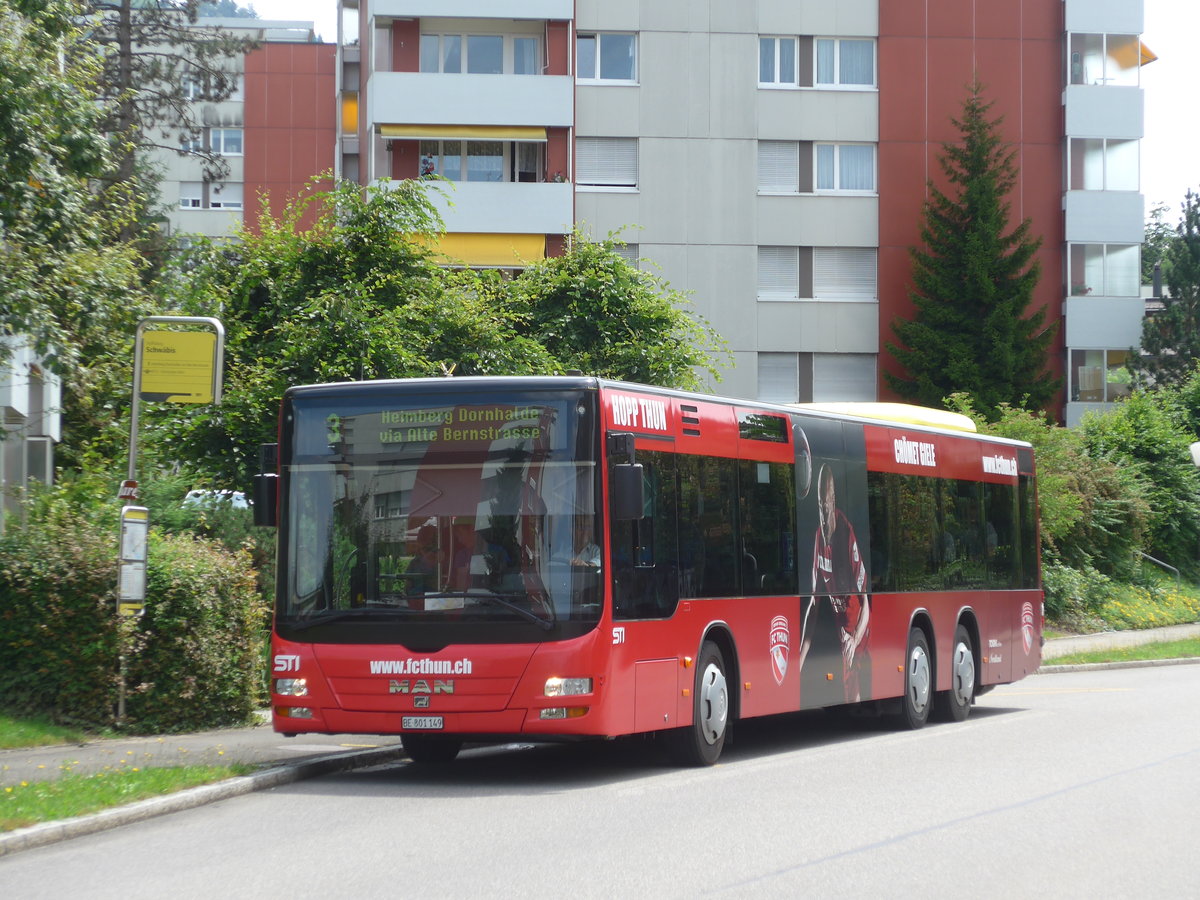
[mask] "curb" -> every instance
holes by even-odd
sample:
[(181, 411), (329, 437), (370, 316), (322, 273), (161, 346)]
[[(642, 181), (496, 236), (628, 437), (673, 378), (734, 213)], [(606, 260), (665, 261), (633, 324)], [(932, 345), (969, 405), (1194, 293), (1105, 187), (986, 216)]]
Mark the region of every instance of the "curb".
[(1037, 670), (1037, 674), (1054, 674), (1111, 669), (1121, 669), (1200, 664), (1200, 658), (1175, 658), (1156, 660), (1135, 660), (1100, 663), (1049, 665), (1043, 665)]
[(349, 751), (299, 763), (278, 766), (259, 772), (185, 790), (160, 797), (149, 798), (126, 805), (68, 819), (42, 823), (0, 835), (0, 857), (129, 824), (313, 777), (390, 762), (406, 757), (400, 747)]

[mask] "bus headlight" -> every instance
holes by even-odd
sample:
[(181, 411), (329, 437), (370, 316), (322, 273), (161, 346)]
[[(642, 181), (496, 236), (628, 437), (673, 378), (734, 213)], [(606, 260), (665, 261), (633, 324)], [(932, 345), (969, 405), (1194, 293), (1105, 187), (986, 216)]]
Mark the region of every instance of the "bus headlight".
[(547, 708), (539, 711), (539, 718), (543, 720), (554, 720), (576, 718), (586, 715), (588, 711), (589, 707), (574, 707), (564, 708), (561, 707), (557, 708)]
[(289, 696), (298, 697), (307, 696), (308, 692), (306, 679), (280, 678), (282, 679), (275, 679), (273, 685), (273, 693), (283, 696)]
[(592, 693), (592, 679), (579, 677), (570, 678), (552, 677), (545, 682), (544, 695), (548, 697), (559, 697), (583, 695)]
[(309, 719), (313, 718), (313, 713), (312, 709), (303, 707), (291, 707), (275, 706), (275, 715), (282, 718), (288, 718)]

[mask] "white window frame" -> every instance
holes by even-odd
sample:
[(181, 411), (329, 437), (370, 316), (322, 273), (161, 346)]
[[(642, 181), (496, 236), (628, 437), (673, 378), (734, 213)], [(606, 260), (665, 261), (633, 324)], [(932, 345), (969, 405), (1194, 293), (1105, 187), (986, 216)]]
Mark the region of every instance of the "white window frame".
[(577, 137), (575, 149), (576, 190), (595, 191), (634, 192), (638, 191), (638, 158), (639, 150), (637, 138), (621, 137)]
[[(537, 43), (538, 72), (521, 74), (543, 74), (545, 70), (545, 46), (541, 36), (533, 32), (526, 33), (516, 32), (494, 32), (475, 30), (468, 32), (455, 32), (441, 31), (421, 33), (419, 40), (418, 59), (418, 71), (428, 74), (472, 74), (477, 75), (488, 74), (511, 75), (516, 74), (516, 61), (515, 40), (520, 39), (534, 39)], [(470, 73), (469, 42), (470, 37), (482, 37), (501, 38), (502, 42), (501, 72), (497, 73)], [(456, 70), (445, 70), (444, 40), (449, 37), (460, 39), (460, 67)], [(437, 39), (437, 69), (425, 68), (424, 45), (428, 39)]]
[[(794, 89), (799, 85), (799, 42), (797, 36), (760, 35), (757, 62), (758, 66), (757, 70), (758, 86), (762, 88), (771, 88)], [(773, 41), (773, 58), (772, 62), (773, 78), (769, 81), (762, 80), (762, 57), (764, 41)], [(781, 42), (790, 42), (792, 49), (792, 70), (790, 74), (781, 72), (781, 55), (780, 50)]]
[(209, 209), (238, 210), (244, 209), (243, 185), (239, 183), (226, 183), (222, 185), (210, 185), (209, 192)]
[[(209, 144), (213, 152), (225, 157), (239, 157), (244, 155), (245, 146), (244, 141), (244, 128), (210, 128), (209, 133)], [(224, 149), (227, 142), (227, 135), (236, 132), (239, 149), (235, 152)]]
[(616, 242), (612, 245), (612, 249), (615, 254), (625, 260), (628, 265), (635, 269), (640, 268), (640, 259), (639, 244), (635, 243), (626, 243)]
[(779, 141), (759, 140), (757, 150), (757, 190), (759, 194), (768, 194), (796, 195), (800, 192), (799, 162), (800, 158), (800, 141)]
[[(1138, 297), (1141, 289), (1141, 267), (1140, 244), (1128, 244), (1089, 242), (1073, 242), (1068, 245), (1067, 266), (1067, 296), (1077, 298), (1092, 295), (1099, 297)], [(1133, 265), (1126, 268), (1127, 292), (1116, 293), (1119, 266), (1113, 266), (1110, 261), (1120, 250), (1137, 257)], [(1077, 252), (1077, 248), (1100, 247), (1099, 261), (1100, 277), (1097, 285), (1093, 283), (1088, 268), (1087, 251)], [(1130, 253), (1131, 249), (1138, 252)]]
[[(878, 89), (878, 44), (874, 38), (862, 37), (844, 37), (814, 36), (813, 41), (813, 86), (818, 89), (827, 90), (868, 91)], [(842, 78), (842, 69), (841, 54), (843, 42), (870, 42), (872, 50), (872, 79), (870, 83), (843, 83)], [(822, 41), (832, 41), (834, 46), (833, 81), (820, 81), (821, 43)]]
[[(813, 178), (814, 192), (822, 194), (849, 194), (867, 196), (878, 194), (878, 156), (876, 144), (845, 142), (841, 143), (815, 142), (813, 153)], [(844, 147), (869, 147), (871, 151), (871, 187), (866, 189), (842, 187), (842, 152)], [(820, 181), (820, 170), (823, 148), (832, 148), (833, 158), (833, 187), (822, 187)]]
[[(763, 352), (757, 353), (757, 397), (762, 401), (787, 403), (865, 401), (876, 401), (878, 392), (878, 355), (870, 353)], [(850, 376), (835, 382), (825, 375), (839, 372)]]
[[(576, 34), (576, 81), (583, 84), (616, 85), (637, 85), (639, 77), (639, 36), (637, 32), (619, 31), (589, 31)], [(612, 37), (631, 38), (632, 44), (631, 78), (619, 78), (605, 77), (602, 68), (602, 45), (605, 39)], [(580, 67), (579, 41), (590, 39), (595, 41), (594, 63), (591, 72), (584, 72)]]
[(190, 182), (180, 181), (179, 186), (180, 197), (179, 208), (187, 211), (203, 209), (204, 198), (203, 184), (199, 182)]
[[(1081, 403), (1112, 403), (1127, 397), (1131, 389), (1129, 384), (1109, 377), (1113, 373), (1125, 368), (1129, 355), (1129, 349), (1070, 348), (1068, 357), (1070, 402)], [(1103, 395), (1102, 399), (1081, 398), (1081, 376), (1084, 369), (1088, 370), (1089, 392), (1101, 391)], [(1090, 354), (1103, 354), (1103, 363), (1099, 366), (1086, 366), (1086, 356), (1082, 357), (1085, 365), (1077, 365), (1078, 354)]]

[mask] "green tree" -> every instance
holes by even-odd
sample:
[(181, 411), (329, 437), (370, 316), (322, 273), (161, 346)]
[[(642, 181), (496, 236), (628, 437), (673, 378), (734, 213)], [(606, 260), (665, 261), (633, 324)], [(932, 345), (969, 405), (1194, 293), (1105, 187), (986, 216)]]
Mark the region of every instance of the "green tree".
[(1165, 278), (1167, 269), (1165, 257), (1168, 248), (1176, 237), (1175, 228), (1166, 222), (1166, 217), (1169, 207), (1165, 204), (1158, 204), (1150, 212), (1145, 224), (1142, 257), (1141, 281), (1144, 286), (1153, 284), (1155, 266), (1161, 266), (1161, 274)]
[(567, 253), (533, 264), (508, 285), (510, 299), (522, 313), (523, 329), (567, 369), (649, 384), (696, 389), (702, 387), (701, 371), (719, 381), (720, 373), (715, 360), (725, 347), (717, 332), (688, 310), (689, 299), (652, 273), (629, 265), (615, 250), (619, 240), (612, 235), (596, 242), (577, 232), (572, 235)]
[(904, 377), (885, 372), (886, 381), (903, 397), (938, 407), (950, 393), (967, 392), (988, 419), (996, 418), (1001, 403), (1041, 409), (1052, 400), (1061, 382), (1045, 370), (1056, 326), (1047, 326), (1045, 308), (1029, 312), (1040, 270), (1035, 255), (1041, 240), (1032, 236), (1028, 218), (1009, 231), (1010, 204), (1005, 200), (1017, 181), (1015, 151), (1001, 139), (1001, 118), (988, 119), (991, 104), (984, 101), (980, 83), (972, 84), (960, 118), (951, 120), (962, 135), (959, 142), (945, 144), (939, 160), (950, 193), (945, 193), (930, 182), (921, 233), (925, 248), (910, 249), (914, 287), (909, 294), (916, 310), (913, 320), (898, 319), (891, 324), (898, 342), (885, 345), (907, 373)]
[(1182, 205), (1182, 218), (1175, 230), (1175, 238), (1166, 246), (1163, 257), (1167, 290), (1163, 298), (1164, 308), (1144, 319), (1140, 354), (1131, 355), (1131, 365), (1139, 382), (1157, 386), (1178, 385), (1188, 377), (1200, 356), (1200, 195), (1189, 190)]
[(99, 81), (100, 93), (109, 110), (104, 129), (113, 139), (117, 154), (114, 178), (126, 184), (139, 181), (138, 154), (155, 147), (202, 159), (207, 180), (220, 182), (228, 173), (228, 165), (221, 154), (201, 142), (203, 126), (199, 101), (216, 102), (228, 98), (237, 87), (238, 73), (230, 61), (258, 45), (254, 39), (234, 34), (223, 28), (196, 28), (200, 0), (85, 0), (91, 23), (91, 41), (101, 49), (102, 72)]

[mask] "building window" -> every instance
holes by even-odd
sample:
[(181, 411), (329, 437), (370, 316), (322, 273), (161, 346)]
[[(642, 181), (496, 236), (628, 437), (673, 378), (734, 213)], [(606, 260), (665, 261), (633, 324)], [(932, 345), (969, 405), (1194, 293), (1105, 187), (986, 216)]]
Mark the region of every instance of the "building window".
[(789, 301), (803, 299), (846, 301), (873, 301), (877, 299), (877, 248), (843, 247), (781, 247), (763, 246), (758, 248), (758, 299), (766, 301)]
[(1068, 261), (1068, 291), (1070, 296), (1131, 297), (1140, 297), (1140, 245), (1098, 244), (1073, 244), (1069, 246)]
[(203, 130), (185, 135), (182, 139), (180, 147), (182, 152), (191, 153), (199, 153), (204, 151)]
[(876, 354), (842, 353), (777, 353), (763, 352), (757, 354), (758, 399), (770, 402), (815, 402), (874, 401), (876, 397)]
[(242, 210), (243, 206), (243, 184), (226, 183), (219, 185), (210, 186), (209, 208), (214, 209)]
[(203, 185), (199, 182), (180, 182), (179, 186), (180, 190), (180, 209), (200, 209), (203, 205)]
[(636, 188), (638, 175), (637, 138), (579, 137), (576, 141), (576, 185), (581, 186), (611, 188)]
[(759, 193), (798, 193), (800, 189), (800, 141), (758, 141), (758, 170), (757, 185)]
[(1141, 58), (1141, 44), (1138, 35), (1120, 34), (1071, 34), (1069, 38), (1068, 77), (1069, 83), (1075, 85), (1104, 85), (1135, 86), (1139, 85), (1139, 74)]
[(866, 301), (875, 300), (878, 296), (877, 280), (878, 252), (876, 248), (836, 247), (818, 247), (812, 249), (812, 295), (815, 299)]
[(795, 300), (800, 298), (800, 247), (760, 246), (758, 252), (757, 296), (762, 300)]
[(454, 140), (426, 140), (420, 142), (420, 172), (422, 176), (439, 175), (453, 181), (520, 182), (540, 181), (543, 149), (541, 143), (473, 140), (464, 141)]
[(210, 146), (212, 151), (223, 156), (241, 156), (243, 152), (243, 130), (239, 128), (212, 128), (210, 132)]
[(633, 268), (639, 268), (639, 245), (627, 243), (614, 243), (612, 248), (614, 253), (623, 259), (627, 264)]
[(1130, 354), (1129, 350), (1071, 350), (1071, 400), (1081, 402), (1113, 402), (1130, 394), (1130, 373), (1126, 367)]
[(873, 193), (876, 189), (875, 145), (871, 144), (815, 144), (815, 184), (818, 191)]
[(797, 86), (797, 39), (793, 37), (759, 37), (759, 86)]
[(528, 35), (483, 34), (444, 34), (429, 33), (420, 35), (419, 68), (422, 73), (466, 74), (541, 74), (542, 64), (539, 37)]
[(1073, 138), (1069, 144), (1070, 190), (1094, 190), (1139, 191), (1139, 140), (1129, 139)]
[(636, 53), (637, 45), (636, 35), (631, 33), (604, 32), (606, 33), (579, 34), (576, 41), (577, 55), (577, 78), (581, 81), (594, 81), (634, 83), (637, 77)]
[(870, 39), (816, 38), (815, 43), (815, 84), (821, 88), (836, 87), (862, 88), (875, 86), (875, 41)]

